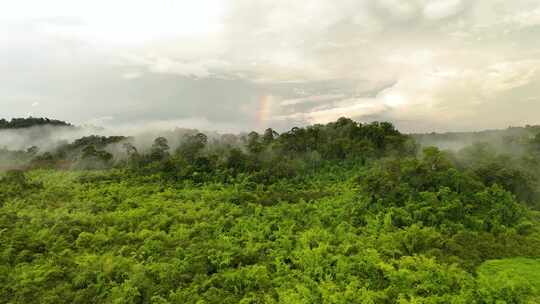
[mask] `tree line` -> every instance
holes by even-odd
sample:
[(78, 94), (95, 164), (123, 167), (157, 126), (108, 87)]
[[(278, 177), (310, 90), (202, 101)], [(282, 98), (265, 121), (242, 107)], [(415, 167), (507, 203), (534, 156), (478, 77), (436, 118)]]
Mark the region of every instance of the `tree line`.
[(33, 127), (38, 126), (43, 126), (47, 125), (51, 126), (55, 126), (72, 127), (71, 124), (64, 121), (46, 118), (39, 118), (29, 117), (27, 118), (13, 118), (10, 120), (0, 119), (0, 129), (17, 129)]

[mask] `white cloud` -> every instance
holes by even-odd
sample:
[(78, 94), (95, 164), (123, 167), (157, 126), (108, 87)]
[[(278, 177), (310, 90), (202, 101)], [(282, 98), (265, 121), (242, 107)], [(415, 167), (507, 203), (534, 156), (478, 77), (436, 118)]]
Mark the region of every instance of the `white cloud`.
[(505, 23), (516, 25), (521, 28), (527, 27), (540, 26), (540, 5), (538, 8), (531, 10), (520, 12), (504, 18)]
[(501, 62), (491, 65), (487, 70), (487, 74), (484, 80), (483, 89), (488, 92), (506, 91), (529, 84), (537, 75), (540, 68), (540, 59), (538, 60), (530, 60), (507, 62)]
[[(117, 0), (113, 1), (101, 0), (88, 1), (56, 0), (45, 1), (33, 0), (18, 0), (3, 4), (0, 13), (0, 22), (16, 22), (41, 21), (40, 30), (52, 35), (58, 35), (80, 39), (99, 44), (126, 45), (135, 45), (167, 38), (182, 36), (204, 35), (222, 30), (223, 1), (215, 0), (202, 0), (191, 2), (187, 6), (184, 2), (161, 0), (152, 1), (140, 0)], [(49, 21), (59, 17), (74, 17), (81, 21), (74, 26)]]
[(392, 18), (400, 20), (408, 20), (417, 17), (420, 9), (420, 5), (419, 1), (412, 1), (390, 0), (382, 0), (374, 2), (380, 7), (385, 10), (385, 13), (389, 14)]
[(334, 100), (345, 97), (345, 95), (343, 94), (325, 94), (321, 95), (317, 95), (298, 98), (282, 100), (280, 104), (283, 106), (287, 106), (300, 104), (309, 103), (316, 103), (326, 101)]
[(453, 16), (457, 14), (465, 8), (465, 2), (462, 0), (430, 0), (425, 6), (423, 10), (423, 14), (425, 18), (434, 20), (447, 18)]
[(306, 114), (307, 120), (311, 123), (327, 123), (335, 120), (341, 117), (360, 117), (377, 114), (383, 112), (386, 108), (385, 106), (377, 103), (370, 102), (370, 100), (366, 101), (359, 99), (344, 100), (340, 106), (327, 109), (310, 112)]

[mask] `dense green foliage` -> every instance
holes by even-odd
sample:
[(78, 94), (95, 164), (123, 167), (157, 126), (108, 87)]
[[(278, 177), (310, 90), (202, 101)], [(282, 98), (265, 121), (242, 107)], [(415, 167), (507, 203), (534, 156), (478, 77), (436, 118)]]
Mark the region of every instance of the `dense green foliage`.
[[(534, 136), (521, 142), (524, 152), (519, 155), (503, 155), (487, 145), (476, 145), (456, 153), (444, 152), (432, 147), (419, 150), (411, 138), (400, 133), (389, 123), (358, 124), (348, 119), (341, 119), (334, 123), (297, 128), (280, 135), (270, 129), (262, 134), (254, 132), (240, 138), (213, 139), (199, 132), (185, 134), (177, 147), (171, 147), (167, 138), (158, 137), (147, 150), (137, 149), (128, 138), (85, 138), (47, 153), (36, 153), (27, 171), (9, 171), (0, 176), (0, 302), (13, 303), (434, 303), (533, 303), (537, 298), (536, 275), (512, 266), (517, 257), (540, 258), (540, 214), (536, 211), (538, 190), (535, 169), (540, 159)], [(517, 275), (500, 275), (492, 260), (502, 267), (518, 269)], [(122, 157), (112, 156), (111, 146), (121, 146)], [(73, 170), (58, 170), (62, 161), (70, 163)]]
[(535, 295), (533, 301), (537, 303), (540, 302), (540, 259), (515, 258), (510, 259), (494, 260), (485, 261), (478, 269), (477, 272), (481, 280), (486, 282), (485, 286), (493, 289), (497, 289), (499, 293), (505, 293), (520, 292), (520, 289), (525, 289), (525, 292), (529, 292)]

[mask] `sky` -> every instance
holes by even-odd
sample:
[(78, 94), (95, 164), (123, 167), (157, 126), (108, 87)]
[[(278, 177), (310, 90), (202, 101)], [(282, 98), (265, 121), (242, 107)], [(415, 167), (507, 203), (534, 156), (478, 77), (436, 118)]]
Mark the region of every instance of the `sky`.
[(479, 130), (540, 123), (540, 0), (319, 0), (301, 1), (279, 0), (46, 0), (4, 0), (0, 4), (0, 114), (4, 118), (32, 116), (66, 120), (74, 123), (107, 126), (138, 126), (185, 127), (232, 132), (264, 129), (268, 127), (285, 130), (294, 126), (328, 122), (344, 116), (363, 122), (390, 121), (406, 132), (455, 131)]

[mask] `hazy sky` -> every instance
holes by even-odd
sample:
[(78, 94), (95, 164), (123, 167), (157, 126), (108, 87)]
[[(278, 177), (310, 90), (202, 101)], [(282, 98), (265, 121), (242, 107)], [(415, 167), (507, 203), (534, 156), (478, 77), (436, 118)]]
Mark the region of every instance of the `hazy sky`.
[(6, 118), (31, 115), (63, 119), (79, 124), (117, 125), (148, 124), (232, 131), (255, 129), (275, 126), (281, 129), (311, 123), (324, 123), (345, 115), (360, 121), (389, 120), (405, 131), (468, 130), (540, 123), (540, 0), (312, 0), (308, 1), (274, 0), (91, 0), (4, 0), (0, 4), (0, 114)]

